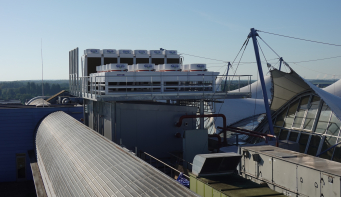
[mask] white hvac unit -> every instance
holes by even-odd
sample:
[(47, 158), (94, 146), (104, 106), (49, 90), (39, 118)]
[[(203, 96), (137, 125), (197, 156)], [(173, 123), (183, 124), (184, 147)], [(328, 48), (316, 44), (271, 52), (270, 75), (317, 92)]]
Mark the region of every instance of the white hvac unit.
[(181, 65), (179, 64), (161, 64), (163, 65), (159, 65), (159, 69), (157, 71), (163, 72), (176, 71), (181, 71)]
[(166, 49), (165, 54), (167, 57), (168, 58), (179, 58), (179, 55), (178, 55), (176, 50), (167, 50)]
[(87, 49), (85, 50), (84, 51), (84, 55), (86, 55), (88, 57), (101, 57), (100, 49)]
[(135, 57), (138, 58), (149, 58), (149, 51), (147, 50), (134, 50)]
[(158, 50), (150, 50), (150, 54), (151, 58), (164, 58), (165, 56), (165, 55), (164, 51)]
[(127, 66), (128, 72), (135, 72), (135, 65), (129, 65)]
[(134, 56), (133, 51), (129, 49), (121, 49), (120, 48), (119, 53), (120, 58), (133, 58)]
[(136, 64), (135, 67), (134, 71), (136, 72), (151, 71), (155, 71), (155, 65), (153, 64)]
[(96, 70), (98, 74), (99, 73), (102, 71), (102, 66), (96, 66)]
[(186, 72), (202, 71), (207, 71), (206, 66), (206, 64), (185, 64), (184, 66), (183, 64), (182, 70)]
[(113, 49), (105, 49), (101, 50), (101, 55), (102, 53), (103, 57), (108, 57), (117, 58), (118, 56), (117, 50)]
[(164, 51), (158, 50), (150, 50), (151, 63), (157, 65), (165, 64), (165, 58), (166, 60), (165, 56)]
[(128, 69), (128, 64), (108, 64), (107, 67), (107, 71), (110, 72), (121, 71), (119, 72), (123, 71), (127, 71)]

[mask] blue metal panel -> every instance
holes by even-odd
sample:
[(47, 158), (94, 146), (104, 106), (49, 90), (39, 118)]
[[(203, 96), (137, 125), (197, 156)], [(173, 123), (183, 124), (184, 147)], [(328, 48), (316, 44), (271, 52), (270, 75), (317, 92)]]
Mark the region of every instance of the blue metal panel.
[(26, 176), (28, 180), (32, 180), (32, 175), (30, 167), (28, 153), (26, 151), (35, 149), (35, 133), (38, 125), (43, 118), (49, 114), (56, 111), (63, 111), (65, 112), (79, 121), (83, 116), (83, 107), (62, 107), (54, 108), (50, 107), (46, 108), (16, 108), (0, 109), (0, 178), (0, 182), (5, 182), (16, 181), (16, 154), (22, 153), (26, 153)]

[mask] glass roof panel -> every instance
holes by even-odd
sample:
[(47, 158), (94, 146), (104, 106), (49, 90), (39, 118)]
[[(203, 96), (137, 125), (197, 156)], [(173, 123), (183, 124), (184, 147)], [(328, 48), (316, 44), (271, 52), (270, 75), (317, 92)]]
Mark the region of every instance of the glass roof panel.
[(338, 136), (341, 124), (341, 123), (338, 119), (334, 114), (333, 112), (331, 119), (329, 123), (329, 125), (327, 129), (326, 134), (336, 136)]
[(315, 131), (316, 133), (320, 133), (320, 134), (324, 133), (327, 128), (331, 113), (331, 111), (329, 107), (328, 107), (326, 103), (323, 103), (323, 104), (319, 118), (317, 126)]
[(299, 109), (297, 113), (296, 112), (296, 116), (293, 124), (292, 127), (299, 128), (301, 128), (302, 123), (305, 113), (306, 109), (308, 108), (308, 104), (310, 96), (309, 94), (308, 96), (306, 96), (302, 97)]
[(314, 122), (315, 122), (316, 113), (318, 109), (320, 101), (320, 97), (314, 95), (311, 101), (310, 107), (307, 113), (303, 128), (304, 129), (311, 130)]
[(298, 105), (299, 101), (299, 99), (297, 100), (291, 104), (289, 108), (287, 117), (285, 119), (285, 125), (284, 123), (283, 127), (290, 128), (291, 128), (295, 115)]

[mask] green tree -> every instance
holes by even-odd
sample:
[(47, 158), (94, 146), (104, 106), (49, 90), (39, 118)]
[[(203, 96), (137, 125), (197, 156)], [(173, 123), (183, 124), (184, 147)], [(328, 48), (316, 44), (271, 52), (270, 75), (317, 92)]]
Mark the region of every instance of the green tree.
[(24, 87), (20, 87), (19, 89), (19, 93), (22, 94), (26, 94), (26, 88)]
[(11, 98), (15, 97), (15, 93), (13, 89), (11, 88), (7, 89), (7, 93), (6, 91), (7, 97), (9, 99), (13, 99)]
[(30, 85), (30, 93), (32, 94), (36, 94), (36, 84), (33, 82), (31, 82)]
[(26, 90), (27, 92), (31, 92), (30, 88), (31, 84), (30, 82), (27, 82), (26, 86)]
[(44, 83), (44, 94), (47, 95), (51, 95), (51, 88), (49, 83)]

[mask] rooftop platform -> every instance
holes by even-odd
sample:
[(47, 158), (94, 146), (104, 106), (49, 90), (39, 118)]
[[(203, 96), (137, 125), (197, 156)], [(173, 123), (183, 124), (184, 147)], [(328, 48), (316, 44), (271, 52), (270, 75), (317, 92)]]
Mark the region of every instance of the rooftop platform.
[(82, 93), (80, 96), (86, 99), (97, 101), (126, 101), (159, 100), (187, 100), (189, 99), (194, 100), (198, 100), (205, 99), (203, 100), (220, 99), (231, 99), (244, 98), (248, 98), (252, 95), (248, 92), (244, 92), (218, 93), (201, 93), (197, 92), (199, 93), (143, 93), (127, 94), (121, 93), (123, 94), (107, 95), (102, 95), (86, 93)]
[[(97, 101), (125, 101), (148, 100), (202, 100), (226, 99), (251, 98), (251, 90), (243, 88), (242, 87), (246, 81), (250, 82), (251, 75), (237, 75), (223, 76), (213, 72), (197, 72), (193, 73), (187, 72), (173, 72), (169, 73), (161, 72), (106, 72), (104, 73), (96, 73), (89, 77), (80, 77), (71, 87), (71, 94), (77, 96), (87, 99)], [(245, 81), (241, 86), (241, 81)]]

